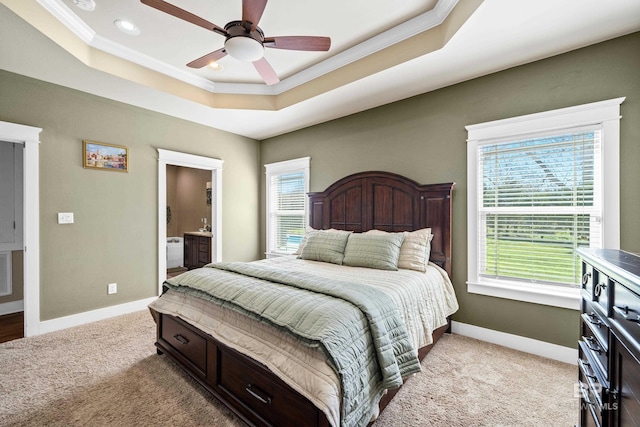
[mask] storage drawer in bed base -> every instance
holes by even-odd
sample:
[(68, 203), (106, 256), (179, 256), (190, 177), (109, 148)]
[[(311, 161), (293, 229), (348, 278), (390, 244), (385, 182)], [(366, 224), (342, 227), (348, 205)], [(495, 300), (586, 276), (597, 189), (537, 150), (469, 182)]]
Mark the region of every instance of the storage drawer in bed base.
[(185, 371), (248, 424), (254, 426), (283, 426), (287, 425), (325, 427), (329, 426), (326, 416), (309, 401), (291, 388), (264, 366), (228, 347), (184, 321), (169, 315), (158, 314), (158, 330), (156, 346), (159, 354), (165, 354), (180, 365)]
[[(329, 427), (329, 423), (324, 413), (318, 409), (308, 400), (294, 390), (263, 365), (244, 355), (220, 343), (216, 339), (178, 318), (168, 315), (157, 313), (157, 340), (156, 345), (158, 354), (165, 354), (179, 365), (193, 378), (250, 426), (302, 426)], [(419, 349), (419, 357), (421, 361), (433, 346), (449, 327), (449, 323), (433, 332), (433, 344)], [(389, 390), (379, 404), (381, 412), (399, 389)]]

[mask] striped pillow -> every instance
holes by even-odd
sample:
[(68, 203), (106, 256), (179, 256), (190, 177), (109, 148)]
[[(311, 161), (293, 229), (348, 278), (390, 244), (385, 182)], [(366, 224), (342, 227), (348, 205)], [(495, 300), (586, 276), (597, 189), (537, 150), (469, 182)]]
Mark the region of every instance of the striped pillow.
[[(411, 232), (404, 232), (405, 237), (401, 247), (398, 262), (398, 268), (403, 269), (408, 269), (425, 272), (430, 258), (431, 242), (433, 236), (431, 233), (431, 228), (425, 228)], [(381, 230), (370, 230), (365, 234), (380, 235), (391, 234)]]
[(308, 260), (332, 263), (342, 265), (344, 256), (345, 247), (349, 236), (352, 232), (337, 230), (318, 230), (316, 233), (310, 234), (298, 258)]
[(353, 234), (349, 236), (345, 251), (343, 263), (344, 265), (386, 270), (397, 270), (400, 249), (405, 236), (401, 233), (389, 233), (380, 235), (370, 234)]

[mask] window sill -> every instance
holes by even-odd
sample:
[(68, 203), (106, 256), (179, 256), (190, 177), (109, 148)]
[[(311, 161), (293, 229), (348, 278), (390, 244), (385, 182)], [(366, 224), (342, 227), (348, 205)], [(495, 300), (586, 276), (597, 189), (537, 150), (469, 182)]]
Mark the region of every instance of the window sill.
[(470, 293), (521, 301), (552, 306), (576, 310), (580, 310), (580, 289), (576, 288), (564, 288), (546, 285), (536, 284), (528, 284), (527, 289), (523, 289), (523, 283), (507, 282), (499, 282), (485, 281), (478, 283), (468, 281), (466, 290)]

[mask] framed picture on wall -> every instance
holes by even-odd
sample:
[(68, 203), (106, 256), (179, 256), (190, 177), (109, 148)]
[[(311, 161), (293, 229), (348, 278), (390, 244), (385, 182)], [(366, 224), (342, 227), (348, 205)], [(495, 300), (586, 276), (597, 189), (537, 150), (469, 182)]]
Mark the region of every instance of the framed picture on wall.
[(116, 145), (83, 140), (83, 164), (84, 168), (105, 170), (124, 172), (128, 172), (129, 161), (128, 156), (128, 148), (125, 146)]

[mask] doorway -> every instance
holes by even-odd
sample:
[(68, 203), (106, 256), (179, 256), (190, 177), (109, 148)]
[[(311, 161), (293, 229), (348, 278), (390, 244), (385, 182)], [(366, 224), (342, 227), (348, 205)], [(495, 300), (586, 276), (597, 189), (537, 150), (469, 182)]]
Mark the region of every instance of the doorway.
[(22, 271), (18, 268), (16, 273), (22, 273), (23, 279), (23, 297), (22, 302), (24, 313), (24, 319), (23, 324), (24, 336), (38, 335), (40, 326), (40, 250), (39, 227), (39, 135), (42, 129), (18, 124), (0, 121), (0, 140), (22, 146), (22, 187), (21, 191), (23, 211), (19, 215), (22, 220), (22, 236), (21, 249), (23, 257)]
[(0, 342), (4, 342), (24, 336), (23, 303), (23, 234), (23, 170), (23, 145), (0, 140)]
[[(194, 267), (210, 263), (212, 254), (210, 250), (212, 233), (211, 221), (213, 204), (211, 198), (212, 175), (210, 170), (190, 168), (168, 164), (166, 168), (167, 184), (167, 205), (166, 209), (167, 221), (167, 277), (178, 275)], [(198, 243), (202, 242), (202, 248)]]
[[(211, 217), (208, 224), (211, 229), (210, 239), (211, 243), (211, 262), (217, 262), (222, 260), (222, 238), (221, 229), (222, 219), (221, 215), (222, 187), (222, 160), (162, 149), (158, 149), (159, 166), (158, 171), (158, 293), (162, 293), (162, 285), (167, 276), (167, 236), (167, 225), (168, 206), (167, 199), (167, 167), (172, 165), (201, 170), (210, 171), (210, 180), (211, 204)], [(203, 197), (208, 193), (203, 189)]]

